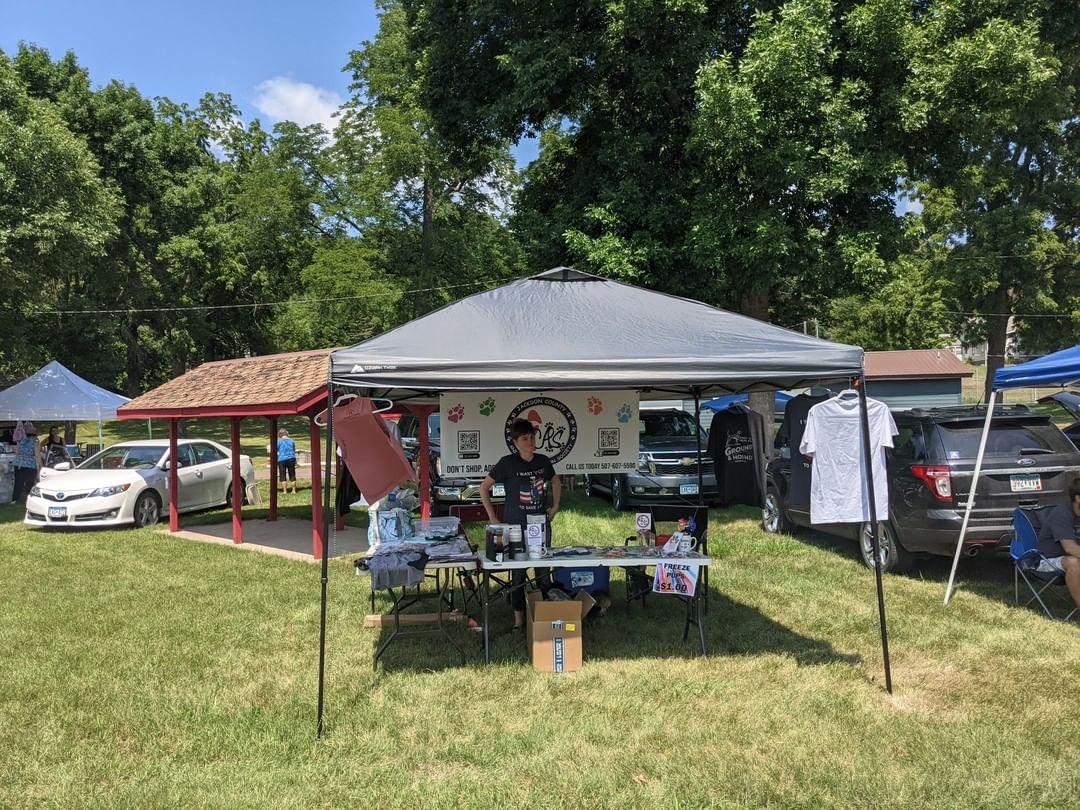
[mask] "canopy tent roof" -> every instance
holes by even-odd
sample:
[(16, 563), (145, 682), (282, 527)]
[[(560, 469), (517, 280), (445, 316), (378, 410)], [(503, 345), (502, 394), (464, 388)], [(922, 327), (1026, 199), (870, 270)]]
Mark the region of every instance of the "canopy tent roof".
[(1046, 385), (1066, 385), (1080, 380), (1080, 344), (1016, 366), (1001, 368), (995, 372), (993, 386), (997, 390), (1007, 388)]
[(52, 361), (27, 378), (0, 393), (0, 419), (27, 419), (77, 421), (100, 421), (117, 419), (116, 410), (129, 399), (88, 382), (56, 361)]
[(635, 287), (568, 268), (555, 269), (465, 298), (368, 341), (330, 353), (332, 383), (360, 387), (394, 398), (418, 392), (450, 390), (563, 390), (634, 388), (670, 393), (734, 392), (796, 388), (826, 380), (843, 380), (862, 373), (862, 348), (828, 342), (687, 299)]

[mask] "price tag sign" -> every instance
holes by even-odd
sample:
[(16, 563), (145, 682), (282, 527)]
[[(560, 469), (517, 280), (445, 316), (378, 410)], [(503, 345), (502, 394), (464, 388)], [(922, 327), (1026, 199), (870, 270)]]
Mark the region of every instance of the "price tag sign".
[(635, 520), (636, 529), (639, 531), (647, 531), (651, 528), (652, 522), (652, 517), (650, 513), (636, 513)]
[(695, 595), (699, 566), (682, 564), (660, 563), (656, 566), (652, 591), (659, 593), (691, 597)]

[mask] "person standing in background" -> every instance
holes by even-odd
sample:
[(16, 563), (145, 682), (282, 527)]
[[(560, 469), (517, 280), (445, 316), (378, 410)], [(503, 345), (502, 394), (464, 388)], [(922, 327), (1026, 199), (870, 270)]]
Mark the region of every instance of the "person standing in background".
[(60, 427), (52, 426), (49, 430), (49, 434), (41, 446), (41, 467), (52, 467), (61, 462), (71, 462), (71, 458), (63, 438), (60, 434)]
[(37, 479), (41, 455), (37, 440), (37, 429), (30, 423), (25, 423), (24, 428), (24, 437), (18, 441), (16, 455), (14, 463), (15, 473), (13, 495), (13, 500), (24, 502)]
[(296, 469), (296, 449), (295, 442), (289, 436), (288, 432), (284, 427), (278, 431), (277, 448), (278, 469), (281, 493), (286, 493), (288, 489), (288, 482), (291, 482), (293, 495), (297, 493)]

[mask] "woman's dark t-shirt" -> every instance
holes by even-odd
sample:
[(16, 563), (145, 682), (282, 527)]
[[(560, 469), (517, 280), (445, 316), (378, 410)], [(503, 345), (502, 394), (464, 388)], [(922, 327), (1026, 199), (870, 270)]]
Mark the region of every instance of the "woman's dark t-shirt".
[(509, 454), (500, 459), (489, 471), (488, 476), (505, 487), (505, 500), (503, 514), (503, 520), (508, 523), (524, 523), (527, 515), (541, 514), (546, 511), (548, 483), (556, 475), (550, 460), (546, 455), (536, 453), (531, 461), (525, 462), (518, 454)]

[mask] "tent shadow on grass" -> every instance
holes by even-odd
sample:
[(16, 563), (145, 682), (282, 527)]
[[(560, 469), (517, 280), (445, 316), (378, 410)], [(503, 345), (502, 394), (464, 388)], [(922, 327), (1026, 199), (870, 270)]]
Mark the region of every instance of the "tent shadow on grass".
[[(639, 601), (626, 606), (622, 581), (612, 582), (612, 607), (604, 617), (586, 619), (584, 641), (585, 662), (680, 658), (691, 660), (702, 658), (696, 628), (692, 626), (686, 642), (682, 638), (685, 607), (673, 599), (653, 595), (644, 608)], [(861, 656), (839, 653), (828, 642), (802, 635), (710, 587), (710, 608), (704, 622), (706, 645), (709, 657), (772, 655), (790, 656), (801, 666), (817, 666), (833, 663), (860, 664)], [(464, 652), (464, 658), (437, 634), (403, 639), (391, 645), (379, 661), (384, 672), (417, 671), (438, 671), (466, 665), (483, 666), (482, 634), (455, 624), (447, 630)], [(510, 633), (511, 614), (500, 599), (492, 602), (491, 652), (493, 665), (517, 664), (529, 666), (524, 634)], [(365, 650), (369, 656), (388, 636), (390, 631), (384, 628)]]
[[(1013, 578), (1013, 566), (1007, 555), (1000, 555), (992, 550), (973, 558), (962, 557), (958, 569), (958, 581), (960, 590), (1011, 605), (1014, 601)], [(940, 583), (942, 598), (948, 581), (952, 558), (938, 555), (924, 555), (916, 558), (910, 571), (889, 573), (885, 578), (886, 596), (888, 600), (888, 584), (891, 579), (904, 579), (922, 582)], [(847, 560), (861, 563), (856, 541), (801, 528), (793, 536), (799, 541), (832, 553)]]

